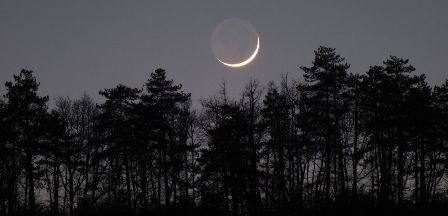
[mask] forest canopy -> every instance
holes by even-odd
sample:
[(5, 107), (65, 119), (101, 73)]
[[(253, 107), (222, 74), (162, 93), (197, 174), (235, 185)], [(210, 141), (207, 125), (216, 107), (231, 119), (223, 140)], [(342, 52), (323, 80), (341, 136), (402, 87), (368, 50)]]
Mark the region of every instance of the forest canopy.
[(239, 98), (229, 98), (224, 84), (218, 94), (201, 100), (201, 109), (192, 109), (191, 94), (184, 91), (181, 84), (167, 78), (165, 70), (156, 69), (141, 87), (116, 86), (99, 92), (106, 102), (98, 104), (85, 94), (80, 98), (58, 97), (52, 110), (48, 108), (49, 98), (38, 94), (39, 84), (35, 72), (25, 69), (5, 83), (6, 93), (0, 101), (0, 215), (151, 215), (190, 214), (207, 215), (324, 215), (338, 211), (348, 214), (362, 211), (370, 213), (388, 210), (406, 211), (448, 208), (448, 81), (439, 86), (429, 86), (424, 75), (417, 75), (409, 60), (391, 56), (380, 65), (371, 66), (367, 72), (349, 73), (350, 64), (332, 48), (320, 47), (314, 53), (314, 59), (309, 66), (300, 66), (303, 77), (302, 81), (284, 78), (280, 83), (270, 82), (265, 86), (255, 79), (248, 82)]

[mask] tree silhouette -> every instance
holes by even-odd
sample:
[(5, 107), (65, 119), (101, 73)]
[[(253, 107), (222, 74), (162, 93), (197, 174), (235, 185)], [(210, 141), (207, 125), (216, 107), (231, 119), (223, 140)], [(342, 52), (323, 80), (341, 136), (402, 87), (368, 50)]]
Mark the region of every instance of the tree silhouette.
[(203, 102), (209, 118), (205, 127), (208, 139), (207, 148), (203, 151), (201, 159), (205, 172), (202, 181), (211, 181), (205, 184), (212, 184), (212, 188), (206, 188), (207, 193), (212, 193), (215, 197), (216, 207), (225, 211), (229, 210), (232, 215), (240, 215), (243, 210), (244, 196), (247, 191), (247, 182), (250, 171), (249, 165), (250, 153), (248, 150), (247, 138), (245, 135), (247, 128), (247, 123), (243, 112), (240, 105), (235, 102), (227, 101), (224, 94), (223, 100), (212, 100)]
[[(13, 158), (18, 160), (16, 163), (24, 164), (25, 180), (25, 191), (28, 192), (24, 195), (27, 199), (26, 205), (28, 214), (34, 214), (36, 206), (35, 185), (35, 181), (39, 176), (35, 175), (39, 168), (35, 165), (36, 153), (39, 151), (43, 134), (42, 126), (42, 122), (46, 114), (46, 103), (49, 97), (41, 97), (37, 95), (39, 84), (34, 76), (32, 71), (26, 70), (22, 70), (19, 75), (14, 75), (14, 82), (6, 82), (7, 93), (6, 98), (8, 101), (6, 109), (8, 121), (10, 121), (17, 135), (10, 141), (13, 145)], [(14, 172), (11, 183), (16, 184), (16, 175)], [(10, 187), (16, 187), (14, 184)], [(15, 170), (15, 167), (10, 168)]]
[(429, 86), (424, 75), (416, 75), (408, 60), (392, 56), (378, 66), (371, 66), (366, 73), (349, 73), (350, 65), (333, 48), (319, 47), (314, 53), (314, 59), (310, 67), (302, 66), (303, 76), (292, 80), (284, 74), (280, 83), (269, 82), (266, 88), (254, 79), (249, 81), (237, 99), (229, 97), (224, 82), (218, 94), (201, 100), (201, 108), (193, 109), (190, 94), (183, 91), (181, 85), (168, 78), (165, 70), (159, 68), (152, 72), (140, 89), (121, 85), (98, 92), (106, 100), (98, 105), (86, 93), (77, 99), (58, 97), (52, 110), (47, 107), (48, 97), (38, 96), (39, 85), (32, 71), (23, 70), (5, 85), (7, 90), (0, 103), (0, 215), (181, 215), (185, 214), (210, 215), (275, 215), (386, 214), (428, 214), (447, 209), (446, 180), (448, 176), (448, 80), (438, 86)]
[[(189, 101), (190, 95), (181, 91), (182, 86), (173, 84), (173, 80), (167, 80), (164, 69), (157, 69), (151, 76), (149, 80), (145, 83), (146, 91), (141, 97), (143, 105), (147, 107), (147, 111), (151, 113), (152, 120), (150, 120), (155, 128), (152, 132), (151, 138), (155, 144), (154, 148), (158, 152), (155, 156), (158, 169), (157, 187), (158, 189), (157, 195), (158, 205), (162, 204), (160, 193), (162, 186), (160, 182), (163, 178), (164, 196), (165, 194), (164, 203), (166, 206), (170, 206), (172, 195), (176, 200), (176, 191), (179, 177), (176, 175), (182, 165), (180, 159), (181, 155), (178, 151), (185, 143), (180, 143), (179, 136), (175, 128), (181, 116), (187, 114), (182, 109), (181, 105)], [(187, 140), (183, 139), (184, 142)]]
[(115, 190), (114, 199), (114, 206), (121, 206), (121, 202), (125, 202), (128, 213), (133, 213), (135, 200), (133, 200), (135, 196), (135, 192), (131, 186), (131, 168), (135, 163), (134, 159), (137, 152), (134, 152), (134, 141), (133, 127), (134, 115), (133, 110), (136, 102), (139, 98), (140, 90), (134, 88), (130, 88), (122, 85), (119, 85), (113, 89), (107, 89), (99, 93), (106, 98), (106, 102), (100, 106), (101, 108), (100, 124), (105, 135), (105, 139), (109, 143), (108, 152), (108, 156), (112, 160), (116, 160), (112, 168), (114, 173), (114, 184), (110, 185), (112, 190), (117, 188), (121, 188), (121, 177), (124, 171), (125, 179), (125, 185), (126, 191), (125, 200), (121, 200), (122, 195), (117, 194)]
[[(424, 76), (411, 76), (408, 74), (415, 70), (412, 66), (407, 65), (408, 61), (393, 56), (384, 62), (384, 66), (377, 66), (371, 67), (363, 81), (366, 86), (365, 103), (366, 112), (369, 112), (370, 117), (367, 123), (367, 128), (374, 138), (371, 142), (378, 150), (375, 159), (379, 164), (379, 169), (380, 201), (385, 204), (391, 203), (392, 199), (396, 199), (398, 205), (403, 205), (403, 200), (405, 183), (404, 180), (405, 175), (404, 171), (406, 160), (406, 149), (408, 149), (408, 144), (405, 139), (408, 124), (406, 120), (412, 117), (406, 112), (409, 106), (407, 103), (410, 98), (409, 94), (418, 84), (423, 82)], [(393, 182), (396, 177), (397, 181)], [(394, 185), (397, 187), (393, 189)]]
[(42, 157), (39, 162), (44, 167), (45, 175), (45, 181), (49, 195), (51, 208), (50, 212), (54, 215), (59, 215), (59, 200), (60, 196), (59, 194), (61, 183), (61, 177), (62, 153), (63, 141), (65, 133), (65, 128), (64, 121), (57, 112), (53, 111), (43, 120), (44, 133), (44, 142), (42, 148), (40, 152)]
[[(269, 89), (264, 102), (265, 107), (263, 111), (264, 122), (269, 132), (270, 138), (267, 142), (266, 151), (266, 173), (270, 173), (270, 168), (268, 163), (270, 162), (273, 169), (272, 172), (272, 176), (270, 184), (270, 188), (266, 188), (266, 193), (270, 195), (270, 208), (273, 208), (277, 210), (285, 208), (284, 204), (286, 204), (287, 198), (287, 190), (285, 173), (286, 171), (286, 141), (288, 137), (287, 131), (288, 127), (288, 105), (285, 96), (280, 94), (273, 85)], [(272, 153), (272, 162), (271, 159), (271, 151)]]
[[(319, 131), (316, 135), (320, 136), (322, 140), (321, 145), (323, 149), (324, 173), (325, 202), (329, 204), (331, 197), (331, 191), (333, 191), (335, 198), (342, 200), (347, 200), (347, 190), (346, 183), (347, 179), (344, 155), (345, 149), (342, 137), (342, 123), (344, 116), (348, 111), (348, 77), (347, 69), (350, 67), (340, 55), (336, 54), (335, 49), (324, 47), (320, 47), (315, 53), (315, 57), (312, 67), (301, 67), (305, 74), (304, 74), (306, 85), (303, 89), (309, 91), (309, 101), (312, 105), (312, 121), (320, 125)], [(331, 178), (332, 174), (334, 177), (333, 181)]]

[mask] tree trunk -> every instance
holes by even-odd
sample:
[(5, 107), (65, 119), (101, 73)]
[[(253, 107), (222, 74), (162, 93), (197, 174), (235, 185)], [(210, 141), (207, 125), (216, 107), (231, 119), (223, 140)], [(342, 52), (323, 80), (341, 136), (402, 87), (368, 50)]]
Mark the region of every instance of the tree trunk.
[(142, 158), (140, 158), (140, 169), (141, 167), (140, 175), (140, 179), (142, 192), (142, 212), (143, 214), (147, 213), (147, 212), (149, 208), (147, 196), (147, 191), (148, 185), (146, 173), (146, 161)]
[(425, 205), (427, 204), (427, 196), (426, 183), (426, 179), (425, 170), (426, 172), (425, 165), (425, 159), (426, 155), (425, 148), (424, 144), (421, 141), (420, 146), (420, 156), (419, 160), (420, 166), (420, 204), (424, 206)]
[(53, 184), (54, 182), (53, 191), (53, 202), (52, 211), (55, 216), (57, 216), (59, 213), (59, 163), (58, 159), (55, 158), (54, 160), (53, 169)]
[[(356, 201), (358, 192), (357, 191), (358, 174), (357, 169), (359, 160), (358, 153), (358, 138), (359, 134), (358, 129), (358, 107), (357, 102), (355, 102), (354, 119), (354, 138), (352, 162), (352, 173), (353, 177), (352, 182), (352, 200)], [(357, 100), (357, 98), (354, 99)]]
[(32, 215), (35, 213), (35, 196), (34, 179), (32, 155), (31, 150), (28, 149), (27, 153), (26, 154), (26, 176), (28, 183), (28, 212), (31, 216)]
[(69, 172), (69, 215), (72, 216), (74, 215), (74, 182), (74, 171), (71, 170), (71, 167), (69, 170), (70, 174)]
[(12, 160), (10, 167), (10, 175), (8, 179), (8, 214), (11, 216), (15, 215), (15, 206), (17, 197), (16, 196), (16, 172), (16, 167), (15, 158), (13, 157), (11, 157), (11, 162)]
[(397, 178), (398, 178), (397, 183), (398, 184), (397, 189), (398, 196), (397, 205), (401, 207), (403, 203), (404, 193), (404, 148), (403, 144), (404, 145), (402, 137), (402, 133), (400, 133), (400, 138), (398, 146), (398, 153), (397, 151), (398, 157), (398, 163), (397, 167), (398, 171)]
[(164, 152), (162, 157), (163, 173), (164, 182), (165, 198), (165, 206), (170, 206), (170, 190), (169, 185), (168, 170), (167, 157), (165, 152)]
[(131, 188), (130, 171), (129, 162), (129, 158), (127, 157), (127, 153), (125, 153), (125, 175), (126, 181), (127, 203), (127, 209), (129, 213), (130, 211), (132, 215), (133, 213), (132, 199)]

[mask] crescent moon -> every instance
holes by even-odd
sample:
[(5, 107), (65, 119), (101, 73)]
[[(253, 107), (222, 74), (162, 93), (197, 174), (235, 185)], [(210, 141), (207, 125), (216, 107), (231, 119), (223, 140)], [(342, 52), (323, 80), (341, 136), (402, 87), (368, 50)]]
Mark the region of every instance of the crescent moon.
[(246, 60), (239, 63), (232, 64), (221, 61), (220, 59), (216, 57), (218, 61), (227, 66), (231, 67), (235, 67), (235, 68), (244, 66), (250, 63), (256, 56), (258, 52), (260, 43), (259, 37), (257, 35), (257, 45), (255, 50), (251, 56)]

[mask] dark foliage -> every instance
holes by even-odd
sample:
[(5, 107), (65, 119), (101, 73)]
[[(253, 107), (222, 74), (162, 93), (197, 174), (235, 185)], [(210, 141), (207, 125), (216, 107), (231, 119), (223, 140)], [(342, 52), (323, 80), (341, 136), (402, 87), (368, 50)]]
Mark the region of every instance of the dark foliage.
[(447, 184), (448, 176), (448, 80), (441, 86), (430, 87), (426, 82), (424, 75), (416, 75), (408, 60), (392, 56), (381, 65), (372, 67), (364, 74), (349, 74), (350, 65), (333, 48), (319, 47), (311, 65), (299, 67), (304, 72), (303, 81), (284, 79), (279, 85), (270, 82), (265, 89), (256, 81), (250, 81), (238, 99), (228, 98), (224, 83), (219, 94), (201, 101), (202, 110), (192, 110), (190, 95), (182, 90), (182, 86), (167, 78), (164, 69), (156, 69), (140, 89), (121, 85), (100, 91), (106, 102), (97, 105), (87, 94), (78, 99), (58, 98), (54, 110), (47, 109), (48, 97), (38, 96), (38, 83), (32, 71), (23, 70), (10, 82), (6, 82), (7, 92), (0, 104), (0, 215), (253, 215), (357, 215), (402, 214), (413, 215), (430, 214), (448, 210)]

